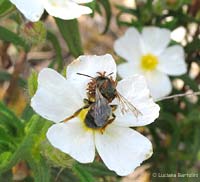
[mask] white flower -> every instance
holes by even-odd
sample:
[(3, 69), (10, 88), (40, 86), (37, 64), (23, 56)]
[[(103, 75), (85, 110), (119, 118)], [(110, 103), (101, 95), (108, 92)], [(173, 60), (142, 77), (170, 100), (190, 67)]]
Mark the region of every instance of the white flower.
[[(131, 111), (122, 114), (119, 107), (113, 112), (116, 116), (113, 122), (108, 124), (103, 128), (91, 128), (86, 124), (86, 116), (90, 109), (83, 109), (77, 116), (66, 122), (61, 122), (71, 116), (78, 110), (85, 105), (84, 100), (89, 97), (86, 93), (86, 89), (93, 79), (79, 74), (85, 74), (96, 78), (99, 76), (99, 72), (106, 72), (106, 75), (111, 75), (106, 78), (116, 80), (116, 65), (111, 55), (107, 55), (101, 56), (81, 56), (67, 67), (67, 79), (62, 76), (55, 71), (48, 68), (44, 69), (39, 73), (38, 82), (38, 89), (31, 101), (31, 105), (35, 111), (43, 117), (57, 123), (50, 127), (47, 133), (47, 138), (53, 146), (68, 154), (81, 163), (88, 163), (93, 161), (95, 156), (95, 147), (104, 162), (109, 169), (114, 171), (119, 175), (127, 175), (130, 173), (145, 160), (152, 155), (152, 144), (148, 139), (129, 127), (143, 126), (151, 123), (159, 116), (159, 106), (153, 102), (152, 98), (149, 97), (149, 91), (143, 76), (133, 76), (118, 82), (117, 87), (117, 91), (133, 104), (142, 114), (136, 117)], [(110, 105), (119, 103), (118, 99), (114, 99)], [(91, 125), (91, 120), (87, 120)]]
[(24, 15), (26, 18), (33, 22), (38, 21), (41, 17), (45, 9), (50, 15), (51, 15), (59, 18), (69, 20), (67, 19), (72, 19), (77, 18), (84, 14), (88, 14), (92, 13), (92, 10), (89, 8), (85, 6), (79, 5), (79, 3), (87, 3), (92, 1), (94, 0), (10, 0)]
[(141, 74), (145, 76), (152, 95), (154, 99), (163, 97), (169, 94), (172, 90), (172, 86), (168, 75), (175, 76), (180, 75), (186, 73), (186, 64), (184, 60), (184, 51), (182, 47), (178, 45), (167, 47), (170, 41), (170, 31), (166, 29), (154, 27), (147, 27), (143, 29), (141, 34), (134, 28), (130, 28), (126, 31), (125, 35), (118, 39), (114, 44), (114, 51), (128, 62), (124, 64), (119, 65), (118, 69), (121, 77), (125, 78), (134, 74)]

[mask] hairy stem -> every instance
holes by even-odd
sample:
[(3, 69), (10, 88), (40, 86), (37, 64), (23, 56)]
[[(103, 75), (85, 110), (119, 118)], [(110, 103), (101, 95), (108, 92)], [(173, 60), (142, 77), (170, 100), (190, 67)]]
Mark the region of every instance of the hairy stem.
[(195, 92), (187, 93), (177, 94), (165, 97), (155, 100), (155, 102), (157, 102), (170, 99), (181, 97), (189, 96), (196, 95), (200, 95), (200, 90), (199, 92)]

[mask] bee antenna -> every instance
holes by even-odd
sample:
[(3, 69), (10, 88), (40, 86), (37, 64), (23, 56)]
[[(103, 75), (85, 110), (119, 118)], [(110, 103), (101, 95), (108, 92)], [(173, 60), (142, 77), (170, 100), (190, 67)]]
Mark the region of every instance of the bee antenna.
[(112, 72), (107, 75), (108, 76), (110, 76), (115, 73)]
[(89, 75), (80, 73), (75, 73), (82, 76), (90, 77), (88, 78), (95, 78)]

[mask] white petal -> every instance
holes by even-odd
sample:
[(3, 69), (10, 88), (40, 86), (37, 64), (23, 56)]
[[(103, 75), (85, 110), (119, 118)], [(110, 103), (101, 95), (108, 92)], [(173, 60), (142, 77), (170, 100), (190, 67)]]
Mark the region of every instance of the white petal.
[(44, 11), (43, 5), (41, 0), (34, 0), (30, 1), (26, 0), (10, 0), (17, 8), (18, 9), (19, 9), (21, 13), (23, 13), (26, 18), (33, 22), (38, 21), (42, 15)]
[(88, 77), (76, 74), (79, 73), (89, 75), (89, 76), (94, 77), (98, 76), (97, 72), (103, 72), (105, 71), (107, 75), (112, 73), (111, 77), (112, 76), (115, 81), (116, 77), (116, 64), (112, 56), (108, 54), (101, 56), (81, 56), (79, 57), (70, 64), (67, 68), (67, 77), (68, 79), (72, 79), (73, 81), (77, 81), (81, 83), (86, 87), (88, 82), (92, 79)]
[(118, 71), (119, 75), (123, 78), (126, 78), (134, 75), (135, 74), (141, 74), (143, 73), (142, 70), (139, 65), (137, 65), (132, 62), (126, 62), (128, 63), (123, 63), (119, 65), (118, 66)]
[(170, 75), (176, 76), (178, 75), (185, 74), (187, 70), (187, 67), (184, 58), (184, 51), (182, 47), (177, 45), (167, 48), (159, 57), (159, 63), (158, 68), (160, 71)]
[(80, 3), (80, 4), (92, 2), (94, 0), (72, 0), (73, 2)]
[(146, 80), (145, 80), (144, 76), (139, 75), (136, 75), (129, 77), (122, 80), (118, 82), (117, 88), (118, 92), (122, 95), (128, 99), (134, 100), (132, 99), (134, 98), (140, 98), (142, 96), (149, 97), (149, 90), (147, 86)]
[(139, 32), (134, 28), (129, 28), (126, 32), (124, 36), (120, 37), (119, 39), (115, 41), (114, 45), (114, 49), (117, 54), (123, 58), (130, 62), (139, 62), (142, 53), (141, 52), (141, 47), (140, 42), (141, 40)]
[(84, 14), (88, 14), (92, 13), (92, 11), (89, 7), (83, 6), (71, 1), (55, 0), (43, 0), (44, 6), (44, 7), (49, 14), (55, 17), (56, 17), (67, 20), (70, 19), (74, 19), (79, 17)]
[(127, 112), (123, 114), (120, 110), (120, 107), (116, 110), (115, 115), (116, 115), (116, 119), (114, 123), (115, 125), (128, 126), (143, 126), (152, 123), (159, 115), (159, 111), (160, 109), (158, 105), (154, 103), (152, 98), (150, 96), (149, 90), (146, 81), (144, 77), (136, 75), (123, 80), (118, 83), (117, 88), (118, 92), (130, 102), (130, 103), (140, 112), (137, 117), (132, 111)]
[(108, 126), (103, 134), (99, 133), (95, 133), (95, 142), (97, 150), (102, 159), (106, 165), (109, 169), (115, 171), (118, 175), (123, 176), (127, 175), (134, 171), (136, 167), (138, 167), (141, 163), (152, 155), (152, 145), (150, 141), (148, 139), (137, 132), (129, 128), (122, 127), (118, 127), (111, 125), (109, 126)]
[(185, 39), (186, 33), (187, 33), (185, 28), (182, 26), (179, 27), (175, 29), (171, 32), (171, 39), (175, 41), (180, 43)]
[(82, 163), (88, 163), (93, 161), (95, 156), (95, 154), (94, 135), (92, 131), (89, 131), (85, 130), (81, 122), (76, 118), (66, 123), (62, 123), (56, 124), (50, 127), (47, 133), (47, 137), (50, 143), (55, 147), (59, 149), (63, 152), (68, 154), (72, 156), (73, 158)]
[(151, 95), (154, 99), (161, 98), (170, 94), (172, 90), (172, 87), (169, 77), (165, 74), (158, 71), (156, 71), (152, 72), (146, 73), (146, 77), (148, 85), (150, 89), (150, 93)]
[(145, 27), (142, 32), (143, 44), (143, 48), (144, 54), (151, 53), (158, 55), (166, 48), (170, 41), (170, 31), (167, 29), (155, 27)]
[(35, 95), (34, 96), (31, 100), (31, 105), (36, 112), (43, 117), (47, 119), (52, 121), (57, 122), (61, 121), (72, 115), (77, 110), (82, 107), (83, 103), (83, 99), (74, 88), (72, 83), (71, 83), (58, 73), (51, 69), (47, 68), (42, 70), (39, 74), (38, 79), (38, 90), (37, 90)]

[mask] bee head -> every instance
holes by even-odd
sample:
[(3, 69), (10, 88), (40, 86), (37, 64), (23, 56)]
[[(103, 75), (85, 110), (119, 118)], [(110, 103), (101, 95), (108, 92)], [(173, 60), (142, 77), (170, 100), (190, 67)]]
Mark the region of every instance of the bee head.
[(112, 102), (112, 101), (116, 96), (117, 92), (116, 89), (116, 83), (112, 78), (112, 77), (110, 78), (106, 76), (98, 76), (96, 79), (96, 86), (104, 97), (110, 102)]
[(107, 73), (105, 72), (97, 72), (98, 77), (94, 77), (84, 74), (80, 73), (76, 73), (79, 75), (86, 76), (92, 79), (91, 80), (88, 84), (87, 89), (88, 100), (93, 101), (95, 100), (96, 89), (98, 88), (103, 97), (107, 99), (109, 103), (115, 98), (117, 94), (116, 85), (116, 81), (114, 81), (111, 75), (114, 73), (105, 74)]

